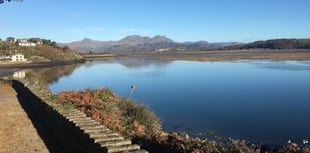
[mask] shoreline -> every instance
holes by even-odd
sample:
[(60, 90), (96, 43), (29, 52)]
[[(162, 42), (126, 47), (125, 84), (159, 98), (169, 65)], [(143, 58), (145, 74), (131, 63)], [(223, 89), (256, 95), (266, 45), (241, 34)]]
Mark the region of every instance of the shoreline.
[(265, 59), (274, 60), (310, 60), (310, 49), (305, 49), (283, 50), (278, 50), (266, 49), (260, 50), (254, 49), (252, 50), (220, 50), (198, 51), (178, 51), (156, 52), (116, 52), (112, 54), (103, 53), (93, 54), (87, 54), (83, 55), (84, 59), (89, 61), (94, 60), (106, 60), (119, 57), (143, 57), (156, 58), (160, 60), (182, 60), (205, 61), (220, 61), (243, 60), (267, 60)]
[(42, 62), (29, 62), (31, 61), (25, 62), (0, 62), (0, 69), (6, 69), (13, 68), (17, 69), (28, 68), (42, 68), (55, 66), (62, 65), (67, 65), (80, 63), (84, 63), (87, 61), (84, 59), (75, 59), (73, 60), (64, 60), (60, 61)]
[(289, 50), (263, 49), (253, 49), (249, 50), (220, 50), (198, 51), (180, 51), (158, 52), (125, 52), (108, 53), (88, 54), (84, 54), (82, 59), (64, 60), (45, 62), (34, 62), (30, 61), (20, 62), (0, 62), (0, 76), (11, 74), (20, 69), (29, 68), (43, 68), (64, 65), (68, 65), (80, 63), (84, 63), (87, 61), (110, 60), (114, 58), (123, 58), (121, 57), (130, 58), (152, 58), (164, 61), (186, 60), (189, 61), (224, 61), (247, 60), (271, 60), (278, 61), (285, 60), (306, 61), (310, 61), (310, 49), (293, 49)]

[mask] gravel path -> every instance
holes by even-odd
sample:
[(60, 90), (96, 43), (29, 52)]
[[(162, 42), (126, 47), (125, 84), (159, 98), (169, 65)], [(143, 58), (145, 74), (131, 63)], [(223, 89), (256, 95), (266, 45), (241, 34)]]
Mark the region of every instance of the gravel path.
[(18, 101), (15, 90), (9, 85), (4, 84), (0, 83), (0, 153), (47, 153), (49, 152), (43, 141), (38, 134), (31, 121), (22, 107)]

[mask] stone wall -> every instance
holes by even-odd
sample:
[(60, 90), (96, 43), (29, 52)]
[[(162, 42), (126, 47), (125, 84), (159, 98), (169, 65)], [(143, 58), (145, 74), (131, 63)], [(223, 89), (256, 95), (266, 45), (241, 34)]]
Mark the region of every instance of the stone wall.
[(23, 84), (18, 81), (13, 81), (12, 85), (18, 94), (18, 98), (22, 106), (27, 113), (32, 122), (36, 128), (39, 134), (44, 141), (50, 151), (56, 153), (73, 153), (71, 152), (80, 153), (91, 153), (89, 152), (98, 153), (103, 151), (99, 144), (94, 143), (92, 139), (88, 138), (90, 137), (77, 127), (76, 127), (74, 123), (70, 122), (60, 114), (54, 109), (48, 105), (35, 95), (27, 88)]

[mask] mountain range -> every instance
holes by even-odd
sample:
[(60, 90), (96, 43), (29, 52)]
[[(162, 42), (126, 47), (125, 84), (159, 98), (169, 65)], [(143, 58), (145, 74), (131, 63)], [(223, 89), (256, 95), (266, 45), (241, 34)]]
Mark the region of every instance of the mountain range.
[(258, 41), (246, 43), (228, 42), (210, 43), (206, 41), (188, 42), (176, 42), (171, 39), (164, 36), (146, 37), (136, 35), (132, 35), (124, 38), (118, 41), (99, 41), (86, 38), (82, 40), (69, 43), (61, 43), (57, 45), (62, 46), (67, 46), (73, 49), (83, 52), (115, 52), (138, 51), (203, 51), (215, 49), (224, 50), (252, 49), (310, 49), (310, 39), (274, 39), (262, 41)]
[(216, 48), (234, 45), (241, 44), (239, 43), (232, 42), (226, 43), (210, 43), (206, 41), (190, 42), (186, 42), (182, 43), (174, 41), (171, 39), (164, 36), (146, 37), (136, 35), (132, 35), (124, 38), (118, 41), (102, 41), (94, 40), (87, 38), (82, 39), (84, 40), (67, 43), (58, 43), (59, 46), (67, 46), (73, 49), (83, 52), (112, 52), (135, 51), (159, 51), (180, 50), (203, 50)]

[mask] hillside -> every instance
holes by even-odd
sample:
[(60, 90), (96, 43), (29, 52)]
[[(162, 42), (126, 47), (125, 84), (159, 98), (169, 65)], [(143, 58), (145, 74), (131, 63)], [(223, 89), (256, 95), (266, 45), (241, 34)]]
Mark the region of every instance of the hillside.
[(225, 49), (310, 49), (310, 39), (270, 39), (272, 40), (261, 41), (257, 41), (250, 43), (241, 45), (229, 46), (225, 47)]
[(237, 43), (209, 43), (205, 41), (192, 42), (188, 42), (180, 43), (173, 40), (164, 36), (156, 36), (151, 38), (149, 37), (143, 37), (136, 35), (132, 35), (124, 38), (118, 41), (99, 41), (93, 40), (86, 38), (80, 41), (76, 41), (71, 43), (60, 43), (57, 45), (64, 46), (68, 46), (71, 48), (84, 52), (115, 52), (138, 51), (160, 51), (181, 50), (204, 50), (212, 48), (216, 48), (234, 44), (234, 45)]
[(51, 62), (69, 60), (73, 60), (80, 59), (82, 58), (77, 51), (73, 50), (66, 46), (62, 47), (57, 46), (53, 45), (38, 45), (34, 47), (27, 47), (19, 46), (13, 43), (2, 42), (0, 45), (1, 49), (0, 56), (3, 56), (8, 55), (15, 52), (22, 53), (28, 61), (43, 62)]
[(228, 42), (224, 42), (210, 43), (206, 41), (188, 42), (184, 42), (182, 43), (174, 41), (164, 36), (156, 36), (152, 38), (148, 37), (143, 37), (135, 35), (131, 35), (133, 36), (128, 36), (118, 41), (98, 41), (87, 38), (80, 41), (76, 41), (71, 43), (67, 43), (59, 44), (57, 45), (64, 46), (68, 46), (71, 48), (84, 52), (115, 52), (138, 51), (204, 51), (217, 49), (218, 50), (223, 50), (258, 49), (310, 49), (310, 39), (274, 39), (262, 41), (257, 41), (248, 43)]

